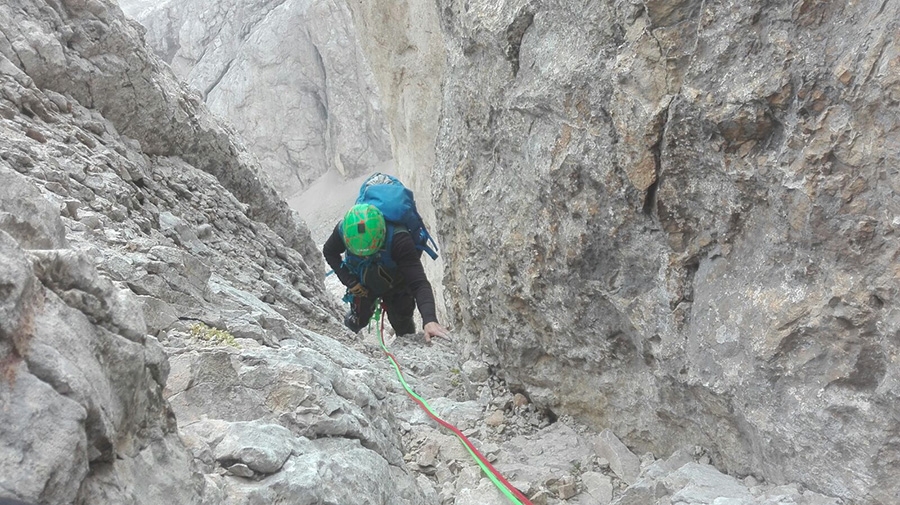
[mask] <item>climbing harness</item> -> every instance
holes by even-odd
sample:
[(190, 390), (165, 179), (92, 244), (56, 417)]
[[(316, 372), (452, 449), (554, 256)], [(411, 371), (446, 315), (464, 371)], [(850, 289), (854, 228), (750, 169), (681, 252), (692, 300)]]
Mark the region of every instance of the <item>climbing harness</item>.
[(396, 357), (389, 350), (384, 341), (384, 322), (383, 313), (387, 313), (382, 303), (378, 303), (371, 320), (379, 326), (379, 342), (383, 351), (391, 363), (401, 384), (407, 393), (426, 413), (430, 417), (442, 426), (450, 430), (463, 443), (470, 454), (485, 474), (504, 495), (515, 505), (534, 505), (527, 498), (501, 475), (460, 430), (453, 425), (437, 416), (431, 409), (427, 402), (414, 392), (405, 380)]

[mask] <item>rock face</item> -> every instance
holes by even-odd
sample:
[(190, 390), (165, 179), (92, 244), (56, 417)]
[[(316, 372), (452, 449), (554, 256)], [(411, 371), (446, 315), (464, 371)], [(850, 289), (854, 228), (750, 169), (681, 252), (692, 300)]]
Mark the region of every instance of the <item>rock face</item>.
[[(397, 339), (397, 353), (410, 370), (408, 380), (439, 414), (457, 425), (536, 503), (668, 503), (782, 505), (890, 504), (896, 502), (898, 351), (896, 174), (898, 77), (897, 6), (812, 2), (705, 2), (670, 0), (569, 3), (520, 0), (427, 3), (385, 0), (348, 8), (337, 2), (263, 4), (260, 13), (222, 3), (222, 32), (249, 30), (289, 6), (353, 14), (377, 84), (404, 83), (382, 96), (401, 170), (418, 194), (435, 187), (452, 312), (491, 362), (483, 363), (443, 341), (430, 348)], [(319, 252), (248, 153), (141, 43), (141, 28), (100, 0), (12, 0), (0, 5), (0, 284), (0, 485), (3, 494), (48, 504), (363, 503), (398, 505), (504, 503), (458, 443), (408, 403), (377, 348), (347, 336), (321, 281)], [(413, 170), (418, 159), (435, 159), (435, 180)], [(598, 432), (575, 432), (570, 415)]]
[(260, 2), (243, 0), (147, 2), (143, 0), (122, 1), (123, 9), (147, 27), (146, 40), (172, 67), (176, 74), (201, 92), (210, 110), (230, 121), (284, 196), (289, 197), (332, 168), (352, 179), (391, 158), (391, 142), (378, 98), (378, 87), (360, 46), (349, 8), (344, 1), (277, 0)]
[[(441, 107), (440, 95), (446, 57), (440, 17), (432, 4), (404, 0), (384, 2), (305, 1), (257, 2), (226, 0), (222, 2), (122, 0), (123, 10), (147, 27), (146, 40), (184, 78), (203, 93), (210, 109), (231, 121), (285, 197), (307, 217), (329, 216), (324, 227), (330, 233), (334, 222), (354, 200), (349, 196), (337, 203), (339, 180), (352, 181), (377, 169), (394, 173), (418, 195), (418, 209), (431, 229), (437, 231), (437, 221), (432, 203), (431, 169), (436, 161), (434, 147), (438, 132)], [(442, 277), (443, 263), (426, 262), (427, 272), (433, 280)], [(434, 283), (440, 319), (445, 320), (442, 286)]]
[(504, 367), (509, 379), (539, 404), (617, 433), (628, 446), (664, 454), (685, 443), (710, 447), (714, 464), (735, 474), (755, 473), (773, 482), (797, 480), (825, 493), (868, 505), (893, 503), (900, 490), (894, 474), (900, 458), (897, 434), (898, 367), (898, 208), (896, 204), (900, 49), (895, 38), (899, 6), (890, 3), (706, 2), (678, 0), (561, 2), (441, 0), (438, 5), (448, 47), (435, 181), (441, 235), (449, 249), (445, 285), (453, 314)]
[[(402, 465), (399, 437), (384, 420), (390, 418), (369, 390), (376, 382), (372, 376), (346, 372), (337, 364), (339, 343), (316, 332), (346, 337), (320, 276), (325, 267), (305, 227), (287, 207), (253, 160), (195, 96), (142, 44), (139, 25), (126, 19), (116, 6), (97, 1), (17, 0), (0, 5), (0, 152), (0, 444), (0, 494), (42, 504), (182, 504), (272, 502), (288, 496), (307, 496), (308, 503), (341, 502), (377, 477), (382, 486), (367, 503), (419, 504), (424, 502), (413, 478)], [(183, 377), (194, 394), (213, 381), (215, 367), (184, 372), (188, 358), (168, 360), (167, 355), (213, 356), (208, 361), (233, 359), (233, 349), (245, 349), (243, 380), (272, 414), (239, 410), (216, 390), (201, 400), (203, 421), (221, 429), (209, 437), (175, 395)], [(266, 484), (253, 485), (241, 479), (270, 475)], [(258, 360), (286, 361), (268, 369)], [(295, 391), (309, 401), (295, 405)], [(270, 387), (268, 398), (260, 393), (263, 383)]]
[(348, 2), (353, 15), (355, 31), (380, 92), (381, 109), (384, 113), (392, 141), (393, 165), (397, 175), (417, 195), (417, 207), (430, 231), (437, 239), (441, 256), (437, 262), (425, 260), (425, 267), (435, 289), (439, 320), (446, 321), (444, 309), (445, 304), (442, 283), (434, 281), (443, 278), (444, 260), (443, 244), (433, 203), (432, 169), (436, 160), (435, 147), (440, 126), (442, 102), (441, 98), (446, 62), (444, 35), (440, 16), (433, 3), (414, 0), (379, 0), (366, 2)]
[[(191, 458), (178, 438), (172, 413), (161, 396), (168, 375), (168, 363), (157, 339), (148, 335), (140, 301), (134, 293), (123, 289), (99, 274), (88, 253), (70, 248), (58, 205), (63, 202), (55, 192), (90, 194), (98, 204), (110, 195), (70, 180), (62, 167), (54, 167), (49, 149), (83, 150), (77, 146), (67, 146), (61, 138), (65, 131), (78, 131), (72, 119), (50, 111), (53, 103), (47, 95), (18, 83), (29, 79), (23, 73), (3, 74), (3, 109), (0, 181), (4, 192), (14, 197), (0, 199), (0, 397), (4, 406), (0, 415), (0, 487), (4, 493), (41, 503), (73, 503), (75, 500), (98, 503), (132, 503), (131, 492), (143, 497), (140, 503), (199, 503), (203, 479), (192, 469)], [(26, 111), (42, 110), (55, 124), (49, 128), (40, 119), (30, 119)], [(83, 166), (99, 166), (89, 162), (77, 167), (86, 182)], [(96, 217), (94, 212), (82, 212), (83, 218)], [(102, 177), (93, 174), (99, 190)], [(74, 210), (77, 196), (66, 208)], [(12, 66), (3, 55), (6, 70)], [(79, 141), (71, 135), (68, 145)], [(85, 139), (97, 139), (85, 133)]]

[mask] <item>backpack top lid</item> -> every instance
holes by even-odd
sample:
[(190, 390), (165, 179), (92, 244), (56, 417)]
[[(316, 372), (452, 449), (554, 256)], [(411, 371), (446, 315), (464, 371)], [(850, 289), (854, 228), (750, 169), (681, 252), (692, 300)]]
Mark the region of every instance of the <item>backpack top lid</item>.
[(429, 254), (433, 259), (437, 259), (437, 254), (428, 244), (435, 245), (433, 239), (427, 231), (423, 221), (417, 210), (413, 192), (402, 184), (397, 178), (383, 173), (376, 173), (365, 180), (361, 187), (356, 204), (372, 204), (380, 210), (385, 221), (404, 226), (409, 232), (417, 248)]
[(385, 220), (380, 210), (372, 204), (357, 204), (350, 209), (345, 216), (342, 227), (342, 233), (345, 245), (350, 252), (358, 256), (369, 256), (378, 252), (385, 242), (386, 232)]
[(413, 192), (407, 188), (395, 177), (381, 173), (375, 173), (363, 183), (356, 204), (367, 203), (374, 205), (383, 213), (385, 220), (403, 224), (408, 227), (417, 225), (421, 225), (421, 219), (417, 211)]

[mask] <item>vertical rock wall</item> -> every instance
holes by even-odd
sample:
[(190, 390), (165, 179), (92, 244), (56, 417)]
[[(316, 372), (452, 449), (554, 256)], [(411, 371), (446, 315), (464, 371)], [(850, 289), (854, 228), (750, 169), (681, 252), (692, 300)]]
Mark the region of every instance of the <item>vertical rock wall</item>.
[(900, 488), (892, 475), (900, 459), (898, 423), (898, 272), (898, 115), (900, 48), (897, 44), (898, 6), (890, 2), (749, 2), (676, 0), (583, 2), (442, 0), (438, 5), (448, 50), (434, 182), (443, 237), (450, 250), (445, 283), (453, 314), (502, 365), (511, 380), (542, 405), (620, 434), (633, 448), (666, 452), (687, 443), (711, 447), (717, 466), (740, 475), (754, 470), (775, 483), (794, 480), (856, 503), (892, 504)]
[(333, 169), (350, 178), (369, 172), (380, 163), (391, 159), (390, 143), (375, 81), (356, 36), (356, 30), (347, 4), (341, 1), (277, 0), (262, 2), (235, 0), (211, 2), (199, 1), (175, 1), (151, 3), (138, 0), (122, 2), (124, 10), (147, 26), (146, 40), (172, 67), (176, 74), (201, 92), (211, 111), (229, 120), (285, 198), (295, 194), (325, 172)]
[[(431, 4), (406, 0), (379, 0), (370, 2), (349, 2), (357, 37), (366, 55), (367, 67), (371, 69), (380, 90), (380, 103), (387, 122), (396, 173), (417, 194), (417, 207), (430, 230), (441, 243), (434, 209), (431, 171), (436, 159), (434, 147), (437, 139), (441, 110), (440, 92), (445, 72), (445, 43), (438, 14)], [(443, 243), (438, 250), (442, 255), (437, 263), (423, 257), (426, 269), (435, 291), (440, 320), (445, 321), (443, 291), (440, 281), (443, 269)]]

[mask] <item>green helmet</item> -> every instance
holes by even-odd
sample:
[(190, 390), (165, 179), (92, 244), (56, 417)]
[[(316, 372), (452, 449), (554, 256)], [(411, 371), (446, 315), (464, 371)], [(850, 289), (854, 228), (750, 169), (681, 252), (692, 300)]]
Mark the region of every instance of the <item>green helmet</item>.
[(344, 243), (351, 253), (358, 256), (369, 256), (378, 252), (384, 243), (386, 235), (385, 221), (382, 212), (376, 207), (370, 204), (357, 204), (350, 209), (345, 216), (342, 227)]

